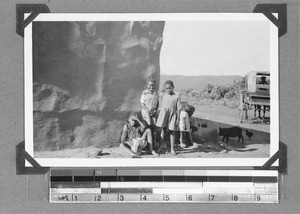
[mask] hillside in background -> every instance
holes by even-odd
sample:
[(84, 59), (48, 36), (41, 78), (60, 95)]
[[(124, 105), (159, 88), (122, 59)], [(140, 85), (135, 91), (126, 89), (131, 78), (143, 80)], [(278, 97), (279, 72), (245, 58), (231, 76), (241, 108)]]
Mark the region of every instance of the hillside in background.
[(231, 108), (238, 108), (240, 103), (240, 89), (244, 88), (245, 84), (243, 76), (190, 76), (168, 75), (161, 75), (160, 90), (161, 91), (166, 80), (173, 80), (175, 87), (175, 91), (180, 93), (181, 99), (182, 101), (187, 102), (195, 107), (197, 106), (210, 105), (225, 106)]
[(163, 85), (166, 80), (172, 80), (174, 83), (175, 87), (175, 91), (180, 91), (184, 89), (187, 89), (202, 90), (203, 88), (206, 84), (217, 85), (223, 85), (232, 84), (236, 82), (242, 81), (243, 77), (241, 76), (236, 75), (228, 76), (211, 76), (207, 75), (199, 76), (191, 76), (171, 75), (166, 75), (162, 74), (160, 77), (160, 89), (158, 90), (162, 90)]

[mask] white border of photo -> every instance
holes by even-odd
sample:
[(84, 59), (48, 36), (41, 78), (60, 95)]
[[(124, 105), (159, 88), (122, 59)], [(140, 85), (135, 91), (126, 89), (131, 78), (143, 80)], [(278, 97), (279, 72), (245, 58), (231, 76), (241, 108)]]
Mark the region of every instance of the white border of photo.
[[(92, 13), (44, 13), (37, 16), (33, 21), (34, 22), (61, 21), (140, 21), (218, 21), (222, 22), (231, 21), (260, 21), (269, 23), (270, 37), (270, 76), (272, 84), (270, 86), (271, 105), (272, 107), (270, 113), (272, 119), (270, 125), (270, 156), (267, 158), (150, 158), (133, 159), (129, 158), (108, 158), (102, 159), (94, 158), (33, 158), (43, 167), (184, 167), (188, 168), (192, 167), (231, 166), (247, 167), (252, 166), (261, 166), (269, 160), (279, 149), (279, 98), (278, 93), (279, 89), (278, 74), (278, 28), (264, 15), (260, 13), (149, 13), (145, 14), (135, 13), (98, 14)], [(25, 150), (30, 156), (34, 157), (33, 132), (33, 76), (32, 33), (32, 21), (24, 30), (24, 66), (25, 108)], [(278, 160), (272, 165), (278, 167)], [(30, 166), (27, 161), (25, 166)]]

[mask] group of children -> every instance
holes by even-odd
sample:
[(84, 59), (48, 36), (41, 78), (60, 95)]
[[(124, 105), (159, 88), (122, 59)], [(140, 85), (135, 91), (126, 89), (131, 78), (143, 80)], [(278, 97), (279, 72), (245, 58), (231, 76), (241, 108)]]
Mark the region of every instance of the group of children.
[[(174, 92), (174, 84), (170, 79), (164, 83), (164, 89), (160, 95), (156, 90), (156, 80), (148, 80), (147, 89), (142, 92), (142, 95), (140, 100), (142, 109), (141, 112), (143, 121), (141, 121), (136, 113), (132, 113), (129, 115), (128, 122), (124, 127), (122, 133), (120, 146), (128, 152), (133, 158), (140, 157), (142, 151), (147, 145), (153, 156), (159, 156), (159, 151), (167, 133), (170, 135), (170, 153), (173, 155), (177, 155), (175, 148), (176, 132), (180, 130), (180, 147), (184, 149), (187, 145), (183, 142), (186, 135), (192, 143), (191, 134), (191, 130), (189, 118), (191, 116), (187, 112), (189, 105), (186, 104), (182, 105), (180, 95)], [(153, 137), (157, 127), (162, 129), (160, 137), (157, 153), (154, 149), (154, 143), (156, 139)], [(161, 100), (161, 106), (160, 111), (158, 114), (159, 100)]]

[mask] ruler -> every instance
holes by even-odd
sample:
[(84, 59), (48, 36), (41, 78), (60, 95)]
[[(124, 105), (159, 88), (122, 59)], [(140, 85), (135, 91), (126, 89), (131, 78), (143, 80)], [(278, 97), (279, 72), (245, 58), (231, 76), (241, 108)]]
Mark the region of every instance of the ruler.
[(85, 169), (52, 169), (50, 175), (50, 185), (49, 198), (51, 203), (126, 203), (130, 202), (137, 203), (149, 203), (153, 202), (170, 203), (264, 203), (278, 203), (278, 172), (274, 170), (188, 170), (133, 170)]

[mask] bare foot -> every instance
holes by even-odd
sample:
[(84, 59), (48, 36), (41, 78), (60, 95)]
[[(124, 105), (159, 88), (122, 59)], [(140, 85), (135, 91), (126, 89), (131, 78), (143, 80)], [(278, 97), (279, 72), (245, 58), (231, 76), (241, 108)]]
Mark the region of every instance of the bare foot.
[(186, 148), (188, 146), (186, 144), (182, 143), (180, 143), (180, 147), (182, 148)]
[(177, 152), (175, 150), (171, 150), (171, 154), (175, 156), (177, 155)]
[(152, 155), (156, 156), (157, 157), (160, 155), (158, 154), (153, 150), (152, 152), (151, 150)]
[(197, 143), (193, 142), (193, 144), (190, 148), (192, 149), (200, 147), (199, 146)]

